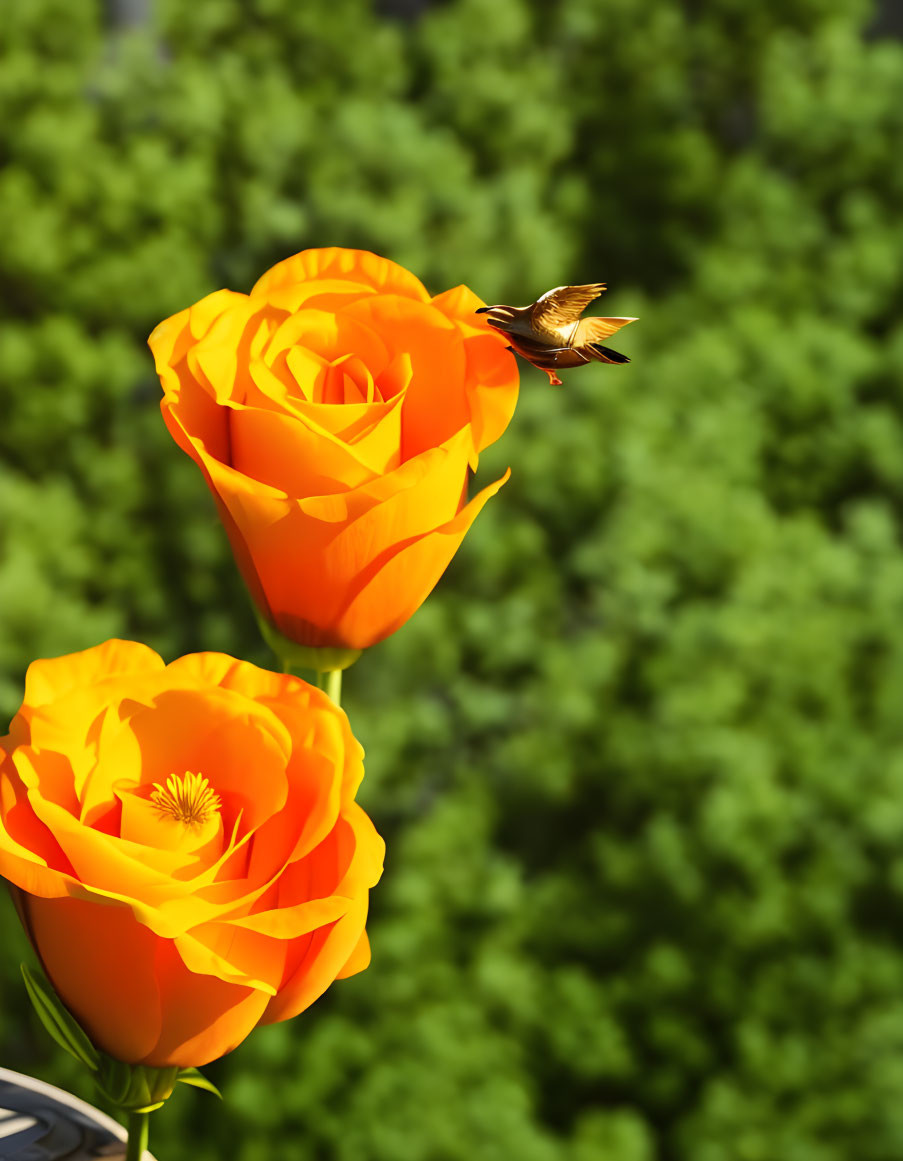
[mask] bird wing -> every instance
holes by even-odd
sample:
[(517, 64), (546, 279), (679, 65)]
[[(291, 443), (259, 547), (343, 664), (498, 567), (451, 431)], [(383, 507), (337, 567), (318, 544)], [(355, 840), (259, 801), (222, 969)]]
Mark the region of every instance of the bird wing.
[(543, 295), (534, 304), (531, 319), (533, 328), (540, 334), (557, 335), (564, 329), (575, 324), (589, 304), (601, 295), (606, 288), (602, 283), (574, 286), (563, 286), (554, 288)]
[(572, 340), (572, 345), (578, 347), (594, 342), (601, 342), (613, 335), (624, 326), (638, 319), (630, 317), (592, 317), (580, 321), (575, 328)]

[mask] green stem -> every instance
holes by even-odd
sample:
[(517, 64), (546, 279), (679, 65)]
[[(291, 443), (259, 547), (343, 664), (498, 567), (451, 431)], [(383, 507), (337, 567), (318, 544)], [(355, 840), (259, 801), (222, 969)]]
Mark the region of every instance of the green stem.
[(149, 1128), (149, 1113), (143, 1112), (133, 1112), (128, 1115), (128, 1137), (125, 1161), (141, 1161), (148, 1144)]
[[(314, 670), (314, 681), (318, 689), (324, 690), (337, 705), (341, 705), (342, 675), (343, 671), (338, 669), (330, 670)], [(282, 671), (287, 674), (293, 674), (294, 668), (291, 663), (283, 658), (280, 658)]]
[(333, 700), (336, 705), (341, 705), (342, 677), (342, 669), (335, 669), (325, 672), (325, 683), (324, 687), (329, 697)]

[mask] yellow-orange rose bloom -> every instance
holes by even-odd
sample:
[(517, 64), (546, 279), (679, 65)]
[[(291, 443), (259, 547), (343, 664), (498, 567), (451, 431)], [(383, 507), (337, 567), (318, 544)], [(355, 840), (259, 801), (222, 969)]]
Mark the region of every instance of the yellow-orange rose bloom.
[(504, 476), (466, 504), (468, 469), (476, 466), (478, 452), (504, 432), (516, 404), (518, 373), (504, 340), (473, 314), (482, 301), (464, 286), (431, 298), (419, 280), (402, 267), (369, 252), (334, 248), (305, 251), (274, 266), (247, 295), (221, 289), (157, 326), (149, 340), (164, 391), (163, 416), (175, 440), (198, 464), (215, 498), (241, 572), (264, 619), (290, 641), (314, 648), (363, 649), (401, 627), (432, 590), (480, 509), (505, 481)]
[(365, 928), (369, 889), (380, 876), (384, 845), (354, 797), (363, 773), (361, 748), (352, 736), (346, 716), (326, 695), (296, 678), (271, 673), (219, 653), (185, 656), (167, 666), (145, 645), (115, 640), (81, 653), (30, 665), (23, 703), (0, 746), (0, 871), (12, 885), (17, 906), (49, 979), (96, 1045), (121, 1061), (160, 1067), (201, 1065), (233, 1049), (258, 1024), (290, 1018), (315, 1001), (333, 980), (361, 971), (370, 960)]

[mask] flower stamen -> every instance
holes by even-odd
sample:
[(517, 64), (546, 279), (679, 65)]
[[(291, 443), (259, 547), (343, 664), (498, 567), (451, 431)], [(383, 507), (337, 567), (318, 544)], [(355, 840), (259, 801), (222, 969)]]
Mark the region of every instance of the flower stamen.
[(165, 787), (159, 783), (155, 783), (149, 800), (164, 816), (189, 825), (200, 825), (206, 822), (220, 809), (221, 803), (219, 796), (212, 790), (206, 778), (199, 773), (186, 772), (183, 776), (171, 775), (166, 781)]

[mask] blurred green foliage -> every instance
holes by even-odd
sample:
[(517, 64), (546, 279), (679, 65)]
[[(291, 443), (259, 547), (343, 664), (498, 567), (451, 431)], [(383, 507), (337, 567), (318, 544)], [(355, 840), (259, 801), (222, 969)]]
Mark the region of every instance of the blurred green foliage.
[[(155, 1117), (154, 1146), (161, 1159), (399, 1161), (897, 1161), (903, 1150), (903, 560), (899, 534), (903, 472), (903, 45), (874, 33), (876, 13), (865, 0), (449, 0), (403, 22), (364, 0), (158, 0), (147, 28), (117, 31), (99, 0), (4, 0), (0, 60), (0, 448), (0, 703), (12, 714), (28, 660), (88, 646), (114, 633), (144, 639), (166, 655), (217, 647), (268, 665), (203, 482), (163, 429), (145, 337), (156, 322), (220, 285), (244, 290), (271, 262), (310, 245), (368, 246), (410, 266), (436, 291), (464, 281), (489, 301), (526, 301), (553, 284), (608, 278), (607, 309), (643, 318), (622, 339), (631, 367), (582, 369), (556, 391), (528, 367), (513, 428), (484, 459), (485, 475), (510, 462), (514, 478), (481, 517), (438, 591), (408, 626), (350, 671), (346, 704), (369, 757), (363, 800), (390, 843), (386, 877), (373, 898), (374, 965), (292, 1023), (260, 1031), (211, 1073), (228, 1096), (224, 1111), (187, 1092)], [(22, 939), (9, 908), (4, 917), (2, 1062), (91, 1094), (36, 1030), (17, 979)]]

